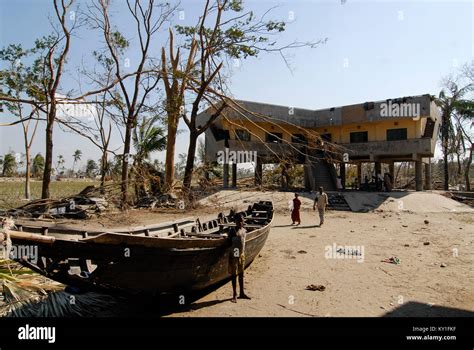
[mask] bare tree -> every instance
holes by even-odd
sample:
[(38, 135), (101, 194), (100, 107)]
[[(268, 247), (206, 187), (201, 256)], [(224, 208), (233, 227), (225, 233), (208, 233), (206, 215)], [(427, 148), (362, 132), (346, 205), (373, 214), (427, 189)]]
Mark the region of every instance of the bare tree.
[(37, 107), (32, 106), (29, 111), (25, 110), (27, 106), (17, 100), (28, 95), (30, 90), (39, 83), (34, 78), (31, 67), (26, 66), (23, 60), (32, 53), (32, 50), (25, 50), (19, 45), (10, 45), (4, 49), (0, 50), (0, 59), (8, 64), (5, 70), (0, 71), (0, 81), (2, 88), (7, 89), (0, 92), (1, 96), (7, 96), (16, 99), (16, 101), (6, 102), (5, 104), (8, 111), (14, 116), (16, 120), (12, 122), (2, 125), (11, 125), (21, 124), (23, 135), (23, 140), (25, 152), (25, 198), (30, 200), (31, 194), (30, 188), (31, 166), (31, 147), (36, 134), (39, 121), (39, 112)]
[(169, 50), (167, 55), (166, 49), (162, 47), (162, 74), (166, 97), (165, 107), (167, 116), (167, 141), (165, 167), (165, 186), (168, 191), (172, 190), (175, 174), (174, 162), (176, 137), (180, 118), (184, 112), (184, 99), (186, 87), (190, 75), (194, 65), (197, 43), (194, 38), (191, 43), (184, 72), (181, 71), (180, 49), (178, 49), (175, 55), (174, 50), (174, 38), (172, 30), (169, 30)]
[[(196, 27), (186, 27), (178, 26), (178, 32), (190, 39), (189, 49), (192, 52), (197, 44), (197, 60), (192, 64), (193, 72), (191, 77), (187, 76), (189, 82), (186, 87), (189, 97), (191, 109), (189, 114), (185, 112), (183, 119), (190, 132), (188, 155), (183, 184), (184, 190), (189, 190), (191, 183), (198, 137), (209, 128), (212, 123), (220, 116), (232, 100), (226, 84), (226, 77), (223, 71), (223, 63), (257, 56), (261, 52), (278, 52), (288, 64), (284, 55), (285, 50), (303, 47), (309, 47), (313, 48), (326, 41), (326, 39), (313, 42), (294, 42), (280, 47), (271, 35), (284, 31), (286, 23), (281, 21), (266, 20), (267, 11), (261, 18), (255, 18), (252, 11), (244, 11), (241, 1), (217, 0), (207, 0)], [(209, 120), (203, 125), (198, 125), (197, 116), (204, 102), (215, 107)]]
[(150, 54), (152, 39), (168, 18), (173, 10), (168, 4), (161, 4), (155, 5), (155, 0), (147, 0), (144, 5), (138, 0), (133, 1), (127, 0), (127, 6), (132, 20), (135, 25), (135, 35), (138, 39), (139, 45), (139, 60), (132, 77), (133, 82), (129, 85), (125, 83), (124, 78), (126, 74), (122, 71), (122, 61), (124, 49), (128, 47), (129, 43), (121, 33), (113, 28), (109, 15), (111, 3), (107, 0), (97, 0), (91, 5), (89, 19), (92, 24), (102, 32), (110, 57), (113, 62), (114, 74), (118, 83), (118, 91), (120, 95), (117, 100), (123, 101), (123, 123), (125, 127), (122, 166), (122, 203), (125, 207), (128, 201), (129, 175), (129, 164), (133, 130), (136, 126), (139, 114), (147, 108), (147, 98), (157, 86), (160, 80), (160, 74), (150, 72), (151, 61)]
[(53, 0), (55, 17), (59, 23), (59, 28), (55, 28), (55, 33), (42, 42), (37, 42), (37, 48), (46, 48), (46, 54), (43, 60), (42, 65), (44, 72), (46, 78), (43, 85), (47, 111), (46, 116), (46, 139), (45, 162), (42, 187), (42, 199), (50, 198), (50, 185), (52, 172), (53, 156), (53, 130), (57, 115), (57, 93), (61, 80), (66, 59), (69, 52), (71, 40), (71, 33), (76, 23), (75, 21), (70, 29), (67, 24), (68, 13), (74, 1), (74, 0), (64, 1), (66, 0)]

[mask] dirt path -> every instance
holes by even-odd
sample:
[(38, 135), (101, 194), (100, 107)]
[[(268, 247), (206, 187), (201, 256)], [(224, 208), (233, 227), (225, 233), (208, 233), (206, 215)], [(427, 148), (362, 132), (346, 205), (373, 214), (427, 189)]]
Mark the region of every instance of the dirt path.
[[(266, 245), (257, 259), (246, 271), (246, 287), (253, 300), (241, 300), (236, 304), (230, 303), (231, 285), (227, 284), (193, 304), (190, 311), (177, 313), (172, 316), (382, 316), (391, 312), (398, 316), (438, 316), (460, 314), (453, 310), (439, 307), (457, 308), (474, 312), (474, 219), (471, 213), (451, 213), (421, 214), (402, 212), (354, 213), (350, 212), (333, 212), (328, 214), (327, 223), (321, 228), (315, 227), (316, 217), (312, 211), (302, 212), (302, 227), (288, 226), (289, 215), (277, 214)], [(345, 259), (326, 258), (327, 246), (358, 246), (363, 257), (351, 256)], [(323, 284), (327, 289), (323, 292), (304, 290), (308, 284)], [(380, 261), (394, 256), (401, 260), (400, 266)]]
[[(246, 290), (253, 300), (239, 300), (237, 304), (230, 303), (232, 291), (230, 282), (193, 303), (187, 311), (171, 313), (170, 317), (207, 316), (382, 316), (386, 315), (405, 316), (448, 316), (463, 315), (474, 316), (474, 217), (472, 209), (443, 197), (442, 201), (425, 194), (404, 195), (404, 206), (400, 209), (396, 198), (387, 198), (376, 210), (367, 213), (329, 212), (324, 226), (319, 229), (310, 194), (303, 196), (302, 226), (291, 227), (287, 201), (292, 198), (292, 193), (268, 192), (223, 191), (203, 202), (208, 206), (193, 211), (163, 210), (141, 210), (79, 223), (81, 225), (105, 227), (144, 224), (171, 220), (185, 216), (212, 217), (220, 210), (227, 212), (227, 207), (234, 206), (242, 209), (257, 200), (273, 200), (275, 207), (275, 217), (269, 238), (260, 255), (246, 271)], [(360, 255), (339, 255), (334, 251), (345, 245), (346, 251), (357, 251)], [(304, 289), (311, 284), (326, 286), (324, 291), (310, 291)], [(397, 265), (380, 261), (396, 256), (402, 263)]]

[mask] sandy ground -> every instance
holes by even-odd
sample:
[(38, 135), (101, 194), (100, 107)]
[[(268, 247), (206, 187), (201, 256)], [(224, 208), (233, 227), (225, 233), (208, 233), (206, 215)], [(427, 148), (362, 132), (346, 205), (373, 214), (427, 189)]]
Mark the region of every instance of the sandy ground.
[[(301, 227), (292, 227), (286, 208), (286, 199), (291, 198), (291, 193), (280, 193), (263, 195), (259, 193), (260, 199), (271, 197), (278, 200), (277, 212), (269, 238), (260, 255), (246, 271), (246, 289), (253, 300), (239, 300), (237, 304), (230, 303), (232, 291), (230, 282), (194, 303), (188, 311), (173, 314), (173, 316), (437, 316), (474, 315), (474, 218), (472, 209), (444, 198), (433, 201), (440, 195), (410, 194), (404, 199), (407, 205), (401, 210), (391, 205), (391, 197), (374, 212), (364, 213), (342, 212), (329, 212), (325, 224), (320, 228), (315, 226), (319, 222), (311, 208), (311, 199), (305, 199)], [(363, 256), (327, 257), (328, 246), (354, 246)], [(218, 195), (229, 199), (228, 205), (254, 200), (254, 194), (225, 192)], [(325, 291), (309, 291), (304, 288), (311, 284), (326, 286)], [(401, 265), (386, 263), (380, 260), (396, 256), (400, 259)], [(424, 209), (420, 212), (415, 212), (406, 208), (409, 203)], [(440, 201), (445, 208), (444, 212), (440, 211)]]
[[(170, 313), (170, 317), (232, 316), (474, 316), (474, 210), (435, 193), (419, 193), (365, 194), (353, 200), (371, 211), (362, 213), (339, 211), (328, 212), (326, 222), (322, 227), (317, 227), (319, 220), (312, 210), (312, 194), (302, 194), (303, 209), (301, 226), (292, 227), (287, 203), (293, 197), (292, 193), (274, 192), (222, 191), (202, 201), (203, 207), (195, 211), (161, 210), (131, 210), (128, 214), (84, 222), (79, 224), (105, 227), (144, 224), (170, 220), (185, 216), (212, 217), (218, 211), (227, 211), (230, 206), (242, 209), (257, 200), (273, 200), (275, 208), (275, 216), (268, 240), (261, 253), (245, 273), (246, 291), (253, 299), (231, 303), (232, 289), (229, 282), (184, 309)], [(362, 255), (340, 255), (333, 251), (341, 246), (351, 251), (356, 250)], [(309, 284), (324, 285), (325, 291), (304, 290)], [(398, 257), (402, 263), (397, 265), (380, 261), (392, 257)]]

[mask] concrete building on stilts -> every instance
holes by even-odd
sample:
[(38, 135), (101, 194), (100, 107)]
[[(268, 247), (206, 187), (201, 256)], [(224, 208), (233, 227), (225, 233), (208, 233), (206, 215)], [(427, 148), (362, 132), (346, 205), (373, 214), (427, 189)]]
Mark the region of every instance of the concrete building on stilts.
[[(431, 159), (434, 155), (441, 120), (439, 111), (432, 96), (426, 94), (344, 106), (318, 110), (313, 110), (245, 101), (235, 101), (239, 108), (226, 108), (205, 133), (205, 147), (207, 158), (211, 161), (218, 161), (224, 165), (224, 187), (237, 187), (237, 164), (249, 161), (255, 163), (255, 181), (258, 185), (262, 180), (262, 164), (281, 163), (283, 159), (288, 159), (291, 164), (300, 164), (304, 166), (305, 186), (307, 190), (316, 190), (320, 185), (329, 190), (336, 190), (337, 175), (341, 176), (343, 186), (354, 179), (346, 179), (346, 168), (348, 164), (357, 166), (357, 183), (363, 184), (362, 163), (373, 163), (374, 175), (382, 173), (382, 164), (388, 164), (388, 173), (394, 178), (394, 162), (413, 162), (415, 166), (415, 190), (431, 189)], [(213, 108), (209, 108), (198, 115), (198, 122), (203, 124), (213, 114)], [(321, 135), (319, 139), (311, 139), (313, 134)], [(326, 148), (324, 142), (332, 147)]]

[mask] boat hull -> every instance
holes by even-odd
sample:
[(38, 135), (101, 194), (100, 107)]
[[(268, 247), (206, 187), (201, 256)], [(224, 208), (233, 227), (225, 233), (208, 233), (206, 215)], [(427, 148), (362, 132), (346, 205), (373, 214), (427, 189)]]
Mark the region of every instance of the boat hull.
[[(227, 235), (207, 234), (211, 229), (219, 230), (212, 220), (202, 225), (197, 221), (201, 233), (192, 238), (191, 233), (182, 231), (184, 238), (151, 237), (132, 233), (105, 232), (88, 237), (86, 233), (82, 239), (74, 239), (74, 234), (66, 230), (59, 233), (37, 234), (25, 233), (26, 227), (22, 227), (23, 232), (12, 235), (12, 244), (20, 247), (34, 244), (37, 249), (37, 260), (22, 257), (16, 260), (35, 271), (64, 284), (84, 289), (95, 289), (124, 292), (128, 294), (141, 294), (156, 295), (164, 293), (182, 293), (201, 290), (223, 281), (229, 278), (229, 259), (231, 243)], [(261, 226), (254, 225), (247, 235), (245, 249), (245, 268), (250, 265), (262, 249), (268, 237), (273, 216), (273, 207), (267, 203), (264, 215), (267, 219)], [(253, 215), (251, 207), (242, 214)], [(231, 221), (225, 220), (227, 225), (232, 225)], [(256, 209), (262, 209), (261, 205)]]

